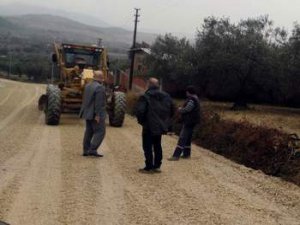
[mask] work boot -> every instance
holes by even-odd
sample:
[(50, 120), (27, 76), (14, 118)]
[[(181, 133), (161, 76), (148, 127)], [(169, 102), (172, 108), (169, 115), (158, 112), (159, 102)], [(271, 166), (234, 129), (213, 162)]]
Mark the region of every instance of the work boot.
[(175, 157), (173, 156), (169, 158), (168, 157), (168, 161), (178, 161), (179, 159), (179, 157)]
[(155, 173), (161, 173), (161, 169), (157, 167), (158, 168), (154, 168), (151, 170)]
[(185, 148), (183, 151), (183, 156), (182, 154), (181, 158), (188, 159), (191, 157), (191, 148)]
[(98, 157), (103, 157), (103, 155), (96, 152), (92, 152), (88, 154), (91, 156)]
[(146, 168), (142, 168), (138, 170), (138, 172), (146, 174), (153, 174), (153, 170), (149, 169), (145, 167)]
[(176, 147), (175, 151), (174, 149), (173, 157), (178, 158), (180, 157), (183, 151), (183, 149), (178, 147)]
[(89, 151), (88, 150), (84, 150), (82, 156), (89, 156)]

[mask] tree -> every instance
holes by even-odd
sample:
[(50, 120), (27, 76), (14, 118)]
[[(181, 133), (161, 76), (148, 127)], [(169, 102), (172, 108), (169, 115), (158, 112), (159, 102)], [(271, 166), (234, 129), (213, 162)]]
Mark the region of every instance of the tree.
[(178, 89), (183, 89), (188, 84), (193, 80), (191, 80), (194, 68), (193, 61), (193, 52), (194, 50), (187, 39), (184, 38), (180, 39), (176, 37), (171, 34), (167, 34), (164, 36), (158, 36), (151, 48), (151, 54), (146, 57), (146, 64), (149, 69), (148, 74), (152, 76), (154, 75), (158, 77), (163, 81), (164, 87), (172, 91), (172, 86)]
[(198, 72), (205, 71), (205, 78), (209, 77), (210, 81), (213, 81), (216, 91), (226, 91), (231, 92), (234, 103), (233, 108), (246, 108), (249, 100), (249, 96), (253, 88), (257, 91), (261, 85), (256, 78), (267, 72), (264, 69), (269, 68), (268, 63), (268, 48), (272, 31), (272, 23), (266, 16), (253, 19), (241, 20), (237, 25), (232, 24), (228, 18), (223, 18), (219, 19), (212, 17), (205, 19), (204, 24), (201, 31), (198, 31), (196, 43), (196, 51), (199, 59), (197, 68)]
[(288, 46), (288, 64), (287, 68), (286, 85), (285, 100), (287, 105), (295, 106), (295, 105), (299, 107), (300, 105), (300, 51), (300, 25), (296, 23), (293, 29), (292, 34), (289, 39)]

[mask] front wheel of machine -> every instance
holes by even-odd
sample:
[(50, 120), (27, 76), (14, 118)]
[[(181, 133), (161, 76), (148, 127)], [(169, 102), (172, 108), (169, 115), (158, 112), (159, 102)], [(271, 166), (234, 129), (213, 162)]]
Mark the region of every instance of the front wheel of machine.
[(112, 103), (111, 108), (111, 113), (109, 113), (109, 122), (111, 126), (117, 127), (121, 127), (123, 124), (125, 116), (126, 110), (126, 97), (125, 93), (121, 92), (114, 92), (113, 95)]
[(61, 112), (61, 90), (57, 87), (53, 85), (48, 85), (47, 90), (47, 103), (45, 111), (45, 121), (47, 125), (58, 125), (59, 123)]

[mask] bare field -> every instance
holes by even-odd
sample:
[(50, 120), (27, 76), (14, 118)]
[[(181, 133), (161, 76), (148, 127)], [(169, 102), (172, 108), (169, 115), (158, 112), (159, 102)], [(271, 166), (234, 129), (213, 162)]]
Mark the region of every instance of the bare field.
[[(300, 224), (300, 187), (239, 165), (200, 147), (194, 146), (192, 160), (181, 160), (177, 162), (169, 162), (164, 160), (161, 174), (146, 175), (137, 173), (138, 168), (143, 166), (143, 154), (141, 148), (140, 128), (133, 117), (127, 117), (123, 128), (108, 127), (106, 139), (100, 149), (106, 157), (99, 159), (81, 157), (81, 147), (84, 125), (75, 115), (63, 114), (60, 126), (55, 127), (44, 125), (44, 115), (37, 110), (37, 101), (40, 94), (44, 92), (45, 86), (15, 82), (0, 79), (0, 219), (13, 225), (42, 225), (79, 224), (95, 225), (118, 224), (122, 225), (147, 224), (163, 225), (206, 224)], [(171, 154), (177, 141), (177, 137), (164, 137), (163, 142), (165, 159)], [(295, 129), (294, 122), (290, 121), (290, 129)], [(280, 121), (280, 116), (271, 119)], [(233, 117), (239, 117), (233, 111)]]
[(300, 109), (292, 108), (281, 107), (260, 105), (250, 105), (250, 110), (240, 111), (235, 111), (229, 110), (233, 103), (227, 103), (215, 102), (203, 101), (202, 106), (206, 109), (212, 110), (217, 113), (223, 118), (237, 121), (242, 120), (246, 120), (256, 124), (265, 126), (275, 128), (281, 129), (289, 133), (297, 133), (300, 137)]

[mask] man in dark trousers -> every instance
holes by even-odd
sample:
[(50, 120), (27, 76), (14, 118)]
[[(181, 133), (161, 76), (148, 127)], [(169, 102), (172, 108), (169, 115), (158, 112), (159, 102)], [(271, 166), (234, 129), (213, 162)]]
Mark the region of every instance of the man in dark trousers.
[(193, 131), (195, 127), (200, 121), (200, 102), (195, 89), (193, 86), (188, 86), (186, 90), (187, 99), (186, 100), (182, 108), (179, 108), (178, 111), (182, 119), (183, 125), (183, 126), (180, 133), (178, 143), (176, 147), (172, 157), (167, 160), (171, 161), (175, 161), (179, 160), (179, 159), (182, 154), (182, 158), (190, 158), (191, 156), (191, 143), (192, 139)]
[(86, 120), (86, 126), (83, 143), (83, 156), (87, 156), (104, 157), (96, 151), (101, 144), (104, 138), (105, 134), (106, 101), (105, 88), (102, 84), (104, 80), (104, 76), (102, 71), (94, 71), (94, 78), (92, 82), (86, 85), (84, 92), (82, 106), (80, 112), (80, 117)]
[(145, 167), (138, 171), (142, 173), (146, 173), (161, 172), (160, 169), (162, 162), (162, 149), (161, 142), (162, 134), (166, 134), (169, 130), (171, 125), (171, 120), (174, 114), (175, 108), (171, 98), (168, 94), (164, 92), (159, 90), (159, 81), (155, 78), (150, 78), (148, 82), (148, 89), (143, 96), (141, 96), (137, 104), (135, 112), (139, 123), (143, 126), (142, 137), (143, 147), (145, 158)]

